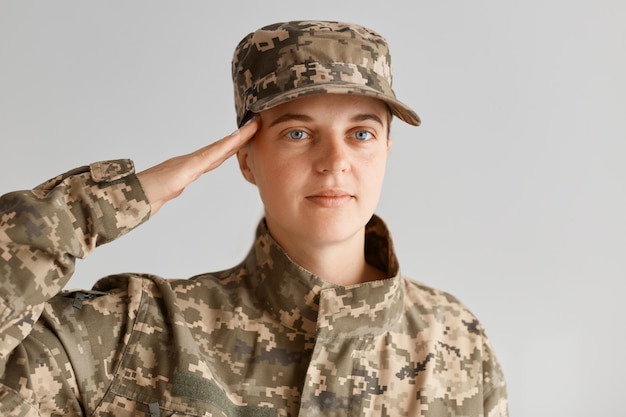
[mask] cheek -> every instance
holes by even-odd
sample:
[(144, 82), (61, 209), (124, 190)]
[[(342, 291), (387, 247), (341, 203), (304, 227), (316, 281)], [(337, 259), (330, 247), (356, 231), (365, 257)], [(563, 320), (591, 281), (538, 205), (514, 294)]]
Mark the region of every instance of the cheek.
[(251, 167), (260, 191), (264, 194), (278, 195), (285, 192), (297, 182), (298, 174), (296, 171), (297, 165), (288, 159), (284, 160), (276, 155), (257, 152)]
[(368, 191), (372, 196), (377, 198), (380, 194), (383, 185), (386, 169), (387, 158), (378, 156), (378, 157), (372, 159), (362, 166), (360, 170), (361, 174), (361, 183), (369, 189)]
[(387, 159), (387, 152), (383, 152), (379, 150), (368, 155), (366, 159), (361, 162), (367, 166), (367, 171), (371, 177), (379, 177), (384, 175), (386, 169)]

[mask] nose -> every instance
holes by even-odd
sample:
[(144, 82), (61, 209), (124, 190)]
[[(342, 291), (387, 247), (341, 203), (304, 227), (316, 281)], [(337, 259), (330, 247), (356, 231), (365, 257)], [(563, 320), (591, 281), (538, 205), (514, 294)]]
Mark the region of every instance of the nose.
[(346, 172), (350, 169), (349, 154), (349, 150), (347, 149), (347, 145), (342, 138), (334, 137), (328, 137), (321, 141), (318, 147), (317, 168), (318, 172), (325, 174), (337, 174)]

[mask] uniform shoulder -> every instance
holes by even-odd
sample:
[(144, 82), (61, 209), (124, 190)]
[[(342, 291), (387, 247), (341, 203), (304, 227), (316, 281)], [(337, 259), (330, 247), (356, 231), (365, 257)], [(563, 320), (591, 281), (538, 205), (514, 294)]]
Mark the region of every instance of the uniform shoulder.
[(429, 316), (439, 322), (450, 324), (455, 323), (465, 328), (472, 333), (483, 335), (484, 331), (479, 321), (472, 311), (458, 298), (446, 291), (409, 278), (405, 278), (406, 286), (406, 298), (408, 311), (423, 316)]
[(420, 297), (425, 300), (428, 300), (439, 305), (454, 305), (466, 308), (462, 302), (457, 297), (446, 291), (435, 287), (420, 281), (405, 277), (404, 278), (406, 283), (407, 293), (410, 296)]

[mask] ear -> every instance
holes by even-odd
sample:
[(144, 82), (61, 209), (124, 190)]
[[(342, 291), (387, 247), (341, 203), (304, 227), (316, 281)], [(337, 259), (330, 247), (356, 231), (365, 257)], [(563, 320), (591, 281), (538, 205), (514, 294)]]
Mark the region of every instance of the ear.
[(250, 142), (238, 150), (237, 155), (240, 170), (245, 179), (252, 184), (256, 185), (253, 171), (251, 168), (250, 159), (251, 161), (251, 149)]
[(387, 142), (387, 153), (389, 154), (390, 151), (392, 147), (393, 141), (391, 137), (388, 137)]

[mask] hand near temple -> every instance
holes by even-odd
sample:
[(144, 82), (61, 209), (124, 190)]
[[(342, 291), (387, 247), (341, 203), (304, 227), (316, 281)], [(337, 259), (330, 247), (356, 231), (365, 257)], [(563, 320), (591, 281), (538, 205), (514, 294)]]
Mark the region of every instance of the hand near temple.
[(138, 178), (151, 205), (151, 215), (155, 214), (166, 202), (180, 195), (187, 186), (196, 180), (202, 175), (218, 167), (227, 159), (237, 153), (240, 148), (253, 138), (260, 124), (259, 118), (255, 118), (232, 134), (190, 153), (174, 157), (138, 173)]

